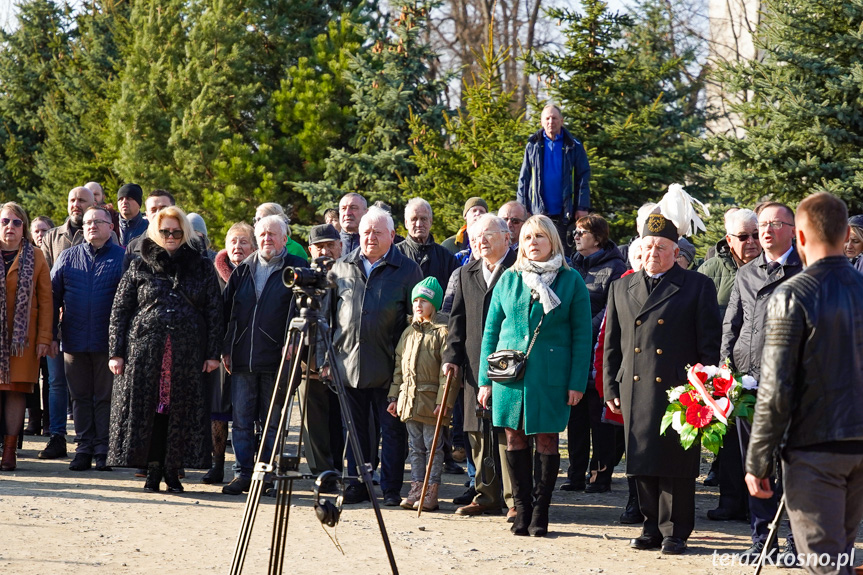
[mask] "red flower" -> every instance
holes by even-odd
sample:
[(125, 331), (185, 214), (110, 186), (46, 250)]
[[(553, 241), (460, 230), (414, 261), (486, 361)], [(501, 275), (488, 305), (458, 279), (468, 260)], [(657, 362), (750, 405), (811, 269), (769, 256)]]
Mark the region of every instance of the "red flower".
[(706, 382), (708, 378), (708, 374), (705, 372), (700, 371), (696, 371), (695, 373), (696, 377), (700, 380), (702, 384), (706, 383)]
[(687, 407), (700, 404), (700, 395), (698, 395), (696, 391), (692, 390), (684, 393), (678, 398), (681, 404)]
[(726, 396), (728, 391), (732, 388), (734, 382), (733, 378), (723, 379), (719, 377), (715, 377), (713, 381), (714, 395), (718, 397)]
[(697, 428), (702, 428), (708, 425), (713, 420), (713, 410), (709, 406), (696, 405), (689, 406), (686, 412), (686, 422)]

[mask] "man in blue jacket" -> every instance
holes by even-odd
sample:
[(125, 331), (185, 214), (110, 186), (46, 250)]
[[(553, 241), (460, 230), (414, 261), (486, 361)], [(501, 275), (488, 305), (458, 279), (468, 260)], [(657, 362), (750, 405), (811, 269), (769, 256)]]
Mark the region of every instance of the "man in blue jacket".
[(113, 377), (108, 367), (108, 336), (110, 316), (115, 293), (123, 272), (122, 265), (124, 250), (112, 241), (113, 227), (110, 214), (106, 208), (93, 206), (87, 209), (83, 217), (84, 242), (61, 252), (51, 272), (56, 335), (56, 322), (62, 308), (62, 341), (65, 372), (72, 400), (74, 425), (78, 443), (75, 456), (68, 469), (75, 471), (90, 470), (94, 457), (97, 471), (110, 471), (107, 462), (109, 424)]
[(555, 223), (565, 246), (569, 246), (565, 239), (567, 227), (577, 219), (587, 215), (590, 209), (590, 167), (584, 146), (563, 127), (562, 113), (556, 105), (547, 104), (542, 111), (541, 118), (542, 128), (531, 136), (528, 141), (518, 183), (517, 200), (533, 215), (541, 214), (550, 217)]

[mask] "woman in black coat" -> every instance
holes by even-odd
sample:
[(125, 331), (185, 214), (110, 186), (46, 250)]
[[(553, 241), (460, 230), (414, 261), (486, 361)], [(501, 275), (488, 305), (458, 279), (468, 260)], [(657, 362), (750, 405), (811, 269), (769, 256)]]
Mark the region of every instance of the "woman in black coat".
[[(564, 490), (584, 490), (590, 494), (609, 491), (614, 464), (619, 459), (615, 452), (615, 426), (601, 421), (603, 403), (595, 387), (594, 377), (590, 374), (585, 400), (572, 407), (567, 432), (570, 461), (567, 480), (560, 488)], [(619, 278), (628, 268), (616, 245), (609, 239), (609, 227), (607, 221), (596, 213), (577, 219), (574, 233), (575, 253), (572, 258), (572, 267), (580, 273), (588, 289), (590, 301), (593, 331), (592, 343), (594, 348), (605, 311), (611, 282)], [(590, 470), (586, 487), (584, 476), (588, 467), (591, 433), (593, 437), (593, 457), (590, 461)]]
[(109, 366), (115, 376), (112, 400), (108, 464), (121, 467), (148, 467), (145, 489), (158, 492), (162, 476), (170, 492), (183, 492), (177, 470), (182, 467), (205, 469), (210, 466), (210, 411), (205, 399), (203, 373), (218, 369), (223, 328), (218, 284), (213, 264), (188, 243), (193, 232), (182, 209), (171, 206), (160, 211), (151, 222), (141, 245), (141, 257), (133, 261), (118, 287), (111, 314), (109, 347), (111, 356)]

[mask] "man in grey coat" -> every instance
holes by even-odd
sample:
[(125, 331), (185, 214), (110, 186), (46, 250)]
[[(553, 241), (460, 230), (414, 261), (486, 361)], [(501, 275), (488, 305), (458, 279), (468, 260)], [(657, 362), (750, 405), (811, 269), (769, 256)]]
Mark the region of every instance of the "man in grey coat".
[[(392, 217), (384, 210), (373, 207), (361, 219), (359, 225), (359, 247), (334, 264), (330, 276), (337, 286), (333, 295), (333, 343), (336, 354), (333, 367), (337, 368), (347, 388), (346, 396), (364, 453), (355, 455), (349, 446), (347, 454), (350, 473), (356, 473), (358, 464), (370, 464), (373, 457), (369, 428), (374, 412), (378, 414), (381, 436), (381, 485), (385, 505), (398, 506), (401, 500), (407, 441), (406, 427), (400, 420), (389, 415), (386, 410), (390, 402), (387, 395), (393, 377), (396, 346), (411, 314), (411, 291), (423, 278), (421, 268), (392, 246), (395, 235)], [(345, 490), (344, 503), (351, 504), (368, 500), (367, 488), (355, 481)]]

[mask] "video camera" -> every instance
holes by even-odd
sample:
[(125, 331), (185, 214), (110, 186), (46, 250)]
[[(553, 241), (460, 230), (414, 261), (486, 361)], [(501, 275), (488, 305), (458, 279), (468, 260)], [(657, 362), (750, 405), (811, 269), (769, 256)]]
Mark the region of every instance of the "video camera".
[(323, 291), (333, 287), (333, 283), (328, 279), (328, 273), (335, 261), (329, 257), (319, 257), (312, 262), (311, 266), (307, 268), (301, 267), (287, 267), (283, 270), (282, 277), (282, 281), (286, 287), (296, 290), (319, 290)]

